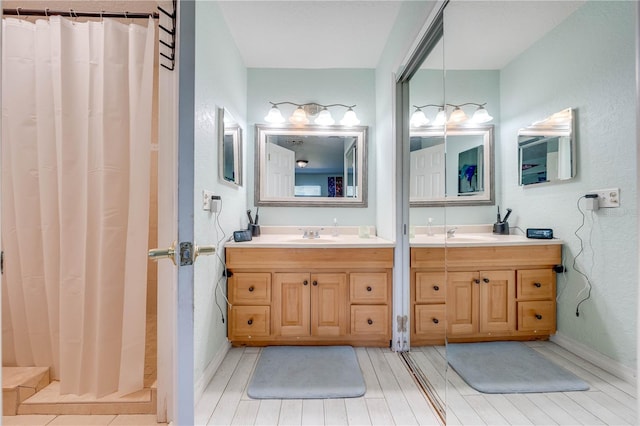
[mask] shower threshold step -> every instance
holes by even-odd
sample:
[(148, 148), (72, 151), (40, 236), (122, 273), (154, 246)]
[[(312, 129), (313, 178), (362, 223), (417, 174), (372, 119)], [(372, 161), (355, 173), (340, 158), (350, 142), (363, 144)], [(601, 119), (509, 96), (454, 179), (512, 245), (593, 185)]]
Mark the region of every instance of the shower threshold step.
[(98, 398), (88, 395), (60, 395), (60, 381), (54, 381), (39, 392), (24, 401), (18, 408), (18, 414), (54, 414), (59, 415), (76, 414), (156, 414), (157, 389), (155, 383), (149, 388), (145, 388), (127, 395), (121, 396), (115, 393)]
[(21, 403), (38, 392), (50, 383), (49, 367), (2, 367), (3, 403), (3, 416), (15, 416)]

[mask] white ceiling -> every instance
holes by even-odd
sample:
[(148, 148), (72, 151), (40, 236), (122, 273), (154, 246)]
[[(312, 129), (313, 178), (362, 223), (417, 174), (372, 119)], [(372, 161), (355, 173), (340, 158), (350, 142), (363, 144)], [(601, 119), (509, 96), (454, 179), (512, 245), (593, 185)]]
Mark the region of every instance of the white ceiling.
[[(222, 13), (247, 67), (284, 68), (376, 68), (403, 1), (315, 0), (281, 1), (264, 0), (252, 1), (228, 0), (220, 2)], [(504, 0), (452, 0), (447, 7), (445, 22), (447, 57), (447, 69), (500, 69), (539, 38), (552, 29), (586, 1)], [(438, 66), (431, 62), (428, 66)]]

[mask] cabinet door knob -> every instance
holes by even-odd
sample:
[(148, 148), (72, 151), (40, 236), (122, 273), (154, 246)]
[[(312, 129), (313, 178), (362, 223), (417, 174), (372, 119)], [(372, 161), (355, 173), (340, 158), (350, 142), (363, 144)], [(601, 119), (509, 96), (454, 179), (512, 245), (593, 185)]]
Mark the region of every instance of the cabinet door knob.
[(308, 280), (304, 280), (303, 283), (303, 285), (306, 285), (304, 286), (308, 285)]
[(434, 291), (439, 291), (439, 287), (438, 285), (434, 285), (433, 287)]
[(439, 322), (440, 321), (436, 318), (433, 318), (432, 320), (434, 324), (438, 324)]
[(542, 315), (538, 314), (535, 314), (535, 318), (539, 320), (543, 319), (542, 318)]
[(536, 288), (540, 288), (541, 287), (541, 283), (537, 282), (535, 282), (534, 285)]
[(490, 279), (486, 277), (484, 277), (483, 280), (484, 283), (489, 283), (490, 281)]
[(247, 325), (252, 325), (253, 324), (253, 320), (251, 319), (249, 319), (247, 323), (249, 324)]
[(315, 280), (311, 283), (315, 286), (319, 285), (317, 284), (319, 283)]
[(372, 287), (371, 286), (367, 286), (366, 289), (369, 293), (370, 292), (372, 291)]
[(249, 293), (250, 292), (253, 292), (254, 290), (254, 286), (252, 286), (248, 288)]
[(481, 283), (480, 282), (480, 280), (478, 279), (474, 279), (474, 283), (477, 284)]
[(368, 319), (367, 322), (370, 326), (371, 325), (373, 324), (373, 320), (372, 319)]

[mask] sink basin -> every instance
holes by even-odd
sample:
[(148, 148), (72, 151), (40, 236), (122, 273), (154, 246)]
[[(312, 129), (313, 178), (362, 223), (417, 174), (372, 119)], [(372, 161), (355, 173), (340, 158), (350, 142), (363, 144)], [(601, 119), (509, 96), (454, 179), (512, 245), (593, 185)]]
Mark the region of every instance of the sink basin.
[(468, 242), (486, 242), (497, 241), (498, 237), (492, 234), (459, 234), (453, 237), (446, 238), (446, 243), (450, 243), (461, 242), (459, 243)]
[(309, 238), (295, 237), (296, 238), (286, 239), (288, 240), (283, 240), (283, 242), (290, 243), (312, 244), (317, 243), (315, 244), (322, 243), (336, 243), (340, 241), (341, 240), (329, 237), (322, 237), (310, 239)]

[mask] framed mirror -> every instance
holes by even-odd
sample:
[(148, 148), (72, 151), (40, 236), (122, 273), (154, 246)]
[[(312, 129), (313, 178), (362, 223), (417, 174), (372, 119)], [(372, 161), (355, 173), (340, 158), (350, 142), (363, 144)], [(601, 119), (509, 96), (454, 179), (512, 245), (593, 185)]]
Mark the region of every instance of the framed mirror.
[(284, 206), (353, 207), (367, 207), (367, 127), (319, 126), (310, 125), (300, 126), (278, 126), (256, 125), (256, 152), (257, 158), (255, 174), (255, 205), (260, 206)]
[(446, 130), (442, 127), (411, 129), (410, 134), (410, 206), (429, 207), (451, 205), (494, 205), (494, 125), (467, 126), (463, 125), (447, 125)]
[(219, 173), (219, 177), (222, 182), (236, 186), (242, 186), (242, 129), (235, 121), (230, 113), (223, 108), (218, 108), (218, 119)]
[(574, 113), (572, 109), (568, 108), (518, 131), (519, 173), (518, 183), (522, 186), (563, 181), (571, 179), (576, 176), (575, 134), (573, 129), (574, 123)]

